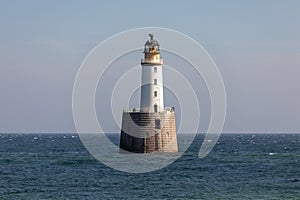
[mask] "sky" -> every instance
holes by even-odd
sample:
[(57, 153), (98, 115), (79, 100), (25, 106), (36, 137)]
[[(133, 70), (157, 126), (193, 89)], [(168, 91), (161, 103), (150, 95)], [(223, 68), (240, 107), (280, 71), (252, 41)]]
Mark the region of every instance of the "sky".
[[(44, 132), (63, 133), (76, 131), (72, 114), (72, 91), (76, 73), (84, 59), (95, 46), (109, 37), (122, 31), (134, 28), (145, 27), (162, 27), (177, 30), (193, 38), (205, 48), (218, 66), (225, 85), (227, 97), (227, 114), (223, 132), (243, 132), (300, 132), (300, 25), (300, 0), (265, 0), (241, 1), (237, 0), (219, 1), (105, 1), (21, 1), (7, 0), (0, 3), (0, 132), (30, 132), (39, 133)], [(119, 132), (113, 127), (111, 131)]]

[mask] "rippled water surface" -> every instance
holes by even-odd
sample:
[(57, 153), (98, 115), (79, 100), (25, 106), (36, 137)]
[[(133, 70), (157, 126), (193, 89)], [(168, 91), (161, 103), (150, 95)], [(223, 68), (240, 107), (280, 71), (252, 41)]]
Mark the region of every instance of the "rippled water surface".
[[(0, 134), (0, 199), (300, 199), (300, 134), (248, 134), (244, 135), (238, 134), (222, 135), (212, 152), (203, 159), (198, 159), (198, 152), (204, 135), (197, 135), (192, 145), (182, 157), (164, 169), (144, 174), (131, 174), (110, 169), (93, 158), (84, 147), (77, 134)], [(109, 135), (111, 140), (118, 144), (118, 135)]]

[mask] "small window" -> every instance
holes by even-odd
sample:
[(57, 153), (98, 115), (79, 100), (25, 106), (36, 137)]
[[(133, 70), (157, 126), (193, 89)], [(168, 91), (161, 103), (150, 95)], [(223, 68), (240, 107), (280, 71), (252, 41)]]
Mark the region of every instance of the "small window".
[(154, 72), (157, 73), (157, 67), (154, 67)]
[(155, 129), (161, 129), (160, 119), (155, 119)]
[(157, 97), (157, 91), (154, 91), (154, 97)]
[(157, 79), (154, 79), (154, 85), (157, 85)]
[(154, 107), (154, 112), (157, 113), (158, 111), (158, 105), (155, 104)]

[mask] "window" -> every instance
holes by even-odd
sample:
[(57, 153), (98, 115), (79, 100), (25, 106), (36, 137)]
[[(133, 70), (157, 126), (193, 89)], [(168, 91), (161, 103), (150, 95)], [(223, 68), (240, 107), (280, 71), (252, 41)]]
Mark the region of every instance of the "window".
[(154, 108), (154, 112), (157, 113), (158, 111), (158, 107), (155, 103)]
[(154, 79), (154, 85), (157, 85), (157, 79)]
[(157, 97), (157, 91), (154, 91), (154, 97)]
[(161, 129), (160, 119), (155, 119), (155, 129)]
[(154, 72), (157, 73), (157, 67), (154, 67)]

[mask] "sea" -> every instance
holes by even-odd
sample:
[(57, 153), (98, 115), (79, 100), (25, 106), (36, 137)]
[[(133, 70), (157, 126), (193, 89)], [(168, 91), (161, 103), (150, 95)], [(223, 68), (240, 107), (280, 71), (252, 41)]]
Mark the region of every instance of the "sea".
[[(87, 151), (77, 134), (25, 134), (0, 134), (0, 199), (94, 199), (127, 199), (131, 200), (152, 199), (241, 199), (273, 199), (300, 199), (300, 134), (222, 134), (213, 150), (206, 157), (199, 159), (198, 154), (204, 135), (198, 133), (191, 145), (181, 157), (167, 167), (148, 173), (129, 173), (115, 170), (101, 163)], [(119, 141), (119, 134), (110, 134), (108, 138), (117, 145)]]

